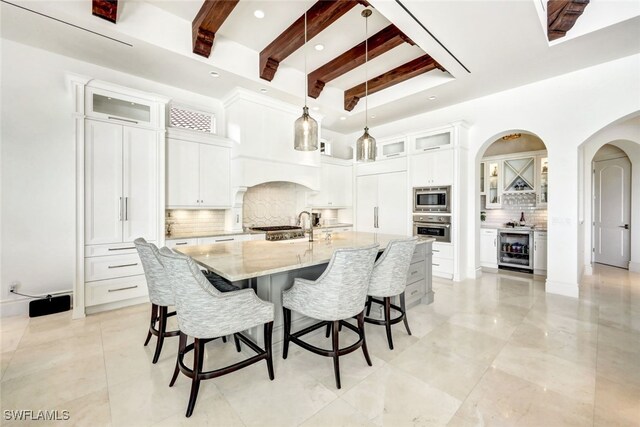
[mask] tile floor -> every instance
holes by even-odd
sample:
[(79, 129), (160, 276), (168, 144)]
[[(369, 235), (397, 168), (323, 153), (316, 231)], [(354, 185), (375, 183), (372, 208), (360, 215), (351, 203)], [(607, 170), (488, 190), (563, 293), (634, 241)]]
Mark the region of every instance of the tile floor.
[[(409, 315), (413, 336), (408, 336), (400, 323), (394, 327), (395, 351), (388, 350), (383, 328), (367, 324), (367, 336), (374, 367), (368, 367), (359, 351), (341, 359), (343, 389), (335, 389), (331, 360), (308, 353), (293, 345), (288, 359), (282, 361), (279, 344), (275, 350), (275, 381), (269, 382), (264, 362), (224, 377), (203, 382), (193, 417), (184, 418), (190, 384), (183, 375), (172, 389), (168, 385), (175, 361), (177, 338), (169, 339), (157, 365), (151, 365), (153, 346), (144, 347), (149, 306), (142, 305), (71, 321), (69, 312), (37, 319), (2, 318), (1, 409), (57, 409), (70, 411), (71, 420), (60, 425), (115, 426), (159, 425), (274, 426), (480, 426), (484, 425), (581, 426), (640, 425), (640, 275), (601, 266), (583, 282), (580, 300), (545, 294), (543, 282), (515, 275), (486, 274), (480, 279), (461, 283), (437, 282), (435, 304), (411, 308)], [(239, 358), (232, 343), (208, 343), (206, 365), (212, 367)], [(318, 343), (325, 339), (322, 334), (312, 337)]]

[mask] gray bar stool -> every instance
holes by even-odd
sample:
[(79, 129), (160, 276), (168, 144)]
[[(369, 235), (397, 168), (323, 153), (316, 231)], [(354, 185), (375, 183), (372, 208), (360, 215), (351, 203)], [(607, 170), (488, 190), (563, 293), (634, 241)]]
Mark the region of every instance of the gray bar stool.
[[(361, 348), (368, 365), (372, 365), (367, 349), (364, 328), (364, 309), (371, 275), (378, 248), (378, 244), (358, 249), (342, 249), (336, 250), (323, 274), (315, 281), (295, 278), (293, 286), (283, 292), (284, 336), (283, 358), (287, 359), (289, 342), (292, 342), (307, 350), (320, 355), (333, 358), (335, 379), (337, 388), (341, 388), (339, 365), (339, 357)], [(332, 326), (332, 350), (327, 350), (314, 346), (301, 340), (299, 337), (325, 326)], [(291, 310), (320, 321), (315, 324), (295, 333), (291, 333)], [(350, 329), (358, 334), (358, 342), (344, 348), (339, 348), (339, 329), (340, 325)], [(357, 327), (343, 320), (357, 317)]]
[[(391, 329), (391, 325), (403, 321), (408, 334), (411, 335), (406, 314), (405, 295), (407, 276), (417, 241), (417, 237), (409, 239), (395, 240), (390, 242), (384, 252), (375, 263), (369, 284), (366, 316), (370, 315), (372, 303), (381, 304), (384, 308), (384, 320), (365, 317), (364, 322), (385, 326), (389, 347), (393, 351), (393, 343)], [(399, 296), (400, 306), (391, 304), (391, 297)], [(391, 319), (391, 308), (400, 313), (398, 317)]]

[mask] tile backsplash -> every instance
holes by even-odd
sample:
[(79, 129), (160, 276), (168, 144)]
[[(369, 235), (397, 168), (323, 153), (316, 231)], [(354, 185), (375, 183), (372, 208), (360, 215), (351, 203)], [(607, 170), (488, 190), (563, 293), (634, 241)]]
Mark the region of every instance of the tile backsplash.
[(481, 224), (492, 226), (503, 226), (506, 222), (513, 221), (519, 221), (522, 212), (524, 215), (526, 225), (534, 225), (538, 227), (546, 227), (547, 223), (547, 209), (536, 208), (535, 199), (535, 194), (527, 195), (525, 194), (519, 195), (503, 195), (502, 200), (502, 209), (485, 209), (485, 197), (481, 197), (481, 210), (486, 212), (486, 220)]
[(196, 236), (224, 231), (225, 227), (225, 210), (182, 210), (177, 209), (166, 211), (165, 223), (170, 225), (171, 235), (178, 235), (186, 237), (191, 235)]
[(289, 182), (269, 182), (249, 188), (244, 196), (243, 205), (243, 224), (245, 227), (260, 226), (272, 226), (291, 225), (295, 224), (299, 211), (305, 210), (306, 202), (306, 195), (309, 189), (301, 185)]

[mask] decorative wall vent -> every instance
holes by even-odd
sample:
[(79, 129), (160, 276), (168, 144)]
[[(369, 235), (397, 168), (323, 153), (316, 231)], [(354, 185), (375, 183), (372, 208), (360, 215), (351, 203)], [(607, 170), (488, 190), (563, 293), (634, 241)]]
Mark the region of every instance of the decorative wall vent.
[(215, 115), (212, 113), (197, 110), (181, 106), (172, 105), (170, 108), (170, 126), (178, 128), (188, 129), (200, 132), (215, 134), (216, 132), (216, 126)]

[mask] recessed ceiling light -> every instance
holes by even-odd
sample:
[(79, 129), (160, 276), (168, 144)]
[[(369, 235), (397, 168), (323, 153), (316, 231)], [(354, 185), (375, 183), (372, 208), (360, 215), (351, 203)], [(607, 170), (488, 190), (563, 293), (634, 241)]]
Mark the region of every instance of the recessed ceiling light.
[(259, 19), (260, 19), (264, 18), (265, 14), (263, 11), (258, 9), (254, 11), (254, 16)]
[(346, 117), (345, 116), (341, 116), (340, 119), (341, 120), (346, 120)]
[(320, 51), (324, 50), (324, 45), (322, 44), (317, 44), (314, 46), (315, 50)]
[(319, 111), (319, 107), (316, 106), (311, 108), (313, 109), (311, 110), (315, 111)]
[(261, 88), (260, 91), (260, 92), (265, 93), (269, 91), (265, 88)]
[(217, 72), (215, 71), (211, 71), (209, 72), (210, 76), (211, 76), (215, 78), (219, 77), (221, 75)]
[(376, 117), (375, 113), (374, 115), (371, 115), (371, 117), (372, 119)]
[(434, 96), (430, 96), (429, 98), (428, 96), (428, 100), (434, 100), (438, 97)]

